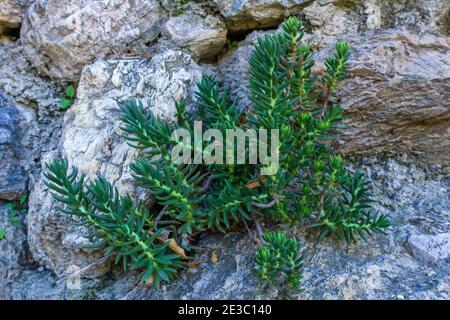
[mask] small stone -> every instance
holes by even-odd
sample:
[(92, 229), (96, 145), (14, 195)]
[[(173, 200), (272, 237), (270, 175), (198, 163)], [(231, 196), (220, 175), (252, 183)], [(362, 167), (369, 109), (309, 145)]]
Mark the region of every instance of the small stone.
[(227, 30), (224, 24), (220, 18), (210, 15), (203, 17), (189, 12), (175, 17), (171, 17), (165, 24), (165, 31), (172, 42), (181, 48), (185, 48), (192, 54), (195, 59), (204, 60), (212, 60), (219, 54), (226, 43), (227, 37)]
[(448, 260), (450, 257), (450, 233), (442, 233), (435, 235), (421, 235), (415, 234), (409, 237), (407, 244), (411, 251), (414, 257), (423, 262), (428, 263), (436, 264)]
[(232, 32), (241, 32), (254, 29), (271, 27), (277, 25), (285, 18), (297, 12), (300, 8), (304, 6), (307, 1), (303, 0), (213, 0), (224, 19), (228, 28)]
[(126, 52), (128, 48), (135, 44), (152, 42), (161, 31), (162, 20), (166, 16), (157, 0), (139, 1), (130, 0), (118, 1), (101, 0), (95, 1), (74, 0), (66, 1), (63, 6), (59, 0), (36, 0), (30, 6), (26, 12), (21, 30), (21, 40), (24, 46), (25, 52), (33, 65), (40, 73), (55, 79), (66, 80), (73, 82), (79, 80), (83, 67), (90, 62), (98, 58), (103, 58), (112, 53)]

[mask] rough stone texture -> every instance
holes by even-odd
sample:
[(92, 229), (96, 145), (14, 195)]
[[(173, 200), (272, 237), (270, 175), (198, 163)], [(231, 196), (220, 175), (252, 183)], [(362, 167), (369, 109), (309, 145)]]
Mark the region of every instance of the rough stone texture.
[(60, 300), (65, 298), (65, 282), (58, 283), (57, 279), (48, 272), (43, 270), (27, 268), (22, 271), (15, 279), (15, 281), (11, 284), (10, 297), (8, 298), (15, 300)]
[[(313, 45), (321, 50), (317, 54), (318, 61), (323, 61), (337, 41), (346, 41), (350, 44), (349, 79), (344, 82), (340, 93), (344, 107), (352, 117), (339, 143), (340, 151), (345, 154), (408, 153), (419, 155), (422, 161), (450, 164), (450, 102), (450, 43), (449, 38), (430, 34), (419, 36), (406, 31), (373, 31), (362, 36), (332, 37), (313, 39)], [(248, 36), (241, 46), (223, 58), (218, 65), (226, 86), (231, 88), (230, 93), (241, 101), (241, 106), (249, 106), (247, 85), (248, 60), (254, 46), (257, 36), (262, 34), (256, 32)], [(322, 68), (319, 62), (317, 69)]]
[(441, 260), (450, 262), (450, 233), (446, 233), (444, 234), (438, 234), (433, 236), (427, 235), (415, 235), (411, 236), (408, 240), (408, 244), (413, 254), (416, 258), (425, 262), (437, 263)]
[(36, 0), (27, 10), (21, 31), (21, 37), (25, 51), (33, 65), (39, 72), (53, 78), (76, 82), (79, 78), (83, 67), (91, 61), (97, 58), (102, 58), (112, 53), (126, 53), (130, 46), (139, 42), (145, 43), (150, 42), (158, 36), (164, 14), (157, 0), (140, 0), (136, 1), (108, 0), (97, 1), (75, 0), (66, 1), (63, 6), (59, 0)]
[(179, 47), (186, 49), (192, 54), (194, 58), (202, 60), (212, 60), (220, 53), (226, 43), (227, 37), (227, 30), (222, 20), (217, 17), (210, 15), (202, 16), (192, 12), (188, 12), (175, 17), (171, 17), (166, 23), (164, 28), (165, 32), (170, 40)]
[(25, 253), (24, 247), (26, 242), (26, 236), (21, 225), (13, 225), (8, 219), (8, 212), (5, 206), (0, 203), (0, 230), (5, 231), (6, 235), (4, 239), (0, 241), (0, 300), (9, 299), (11, 292), (11, 285), (14, 281), (15, 278), (21, 271)]
[(20, 28), (21, 20), (22, 9), (24, 5), (29, 1), (27, 0), (0, 0), (0, 35), (10, 29)]
[[(130, 148), (124, 138), (120, 137), (119, 103), (134, 98), (141, 99), (144, 105), (152, 110), (155, 115), (171, 120), (175, 115), (175, 101), (190, 96), (190, 88), (199, 78), (199, 69), (190, 56), (178, 51), (167, 51), (154, 57), (150, 60), (136, 59), (99, 60), (84, 69), (78, 88), (76, 102), (65, 114), (62, 136), (58, 152), (45, 154), (42, 158), (42, 165), (58, 154), (68, 158), (71, 164), (76, 166), (89, 178), (101, 175), (117, 186), (121, 192), (127, 192), (139, 197), (139, 193), (133, 185), (128, 166), (137, 152)], [(98, 253), (83, 249), (87, 243), (86, 230), (74, 227), (72, 219), (63, 214), (58, 213), (54, 202), (51, 198), (40, 177), (38, 182), (31, 194), (30, 201), (28, 239), (33, 259), (61, 275), (72, 264), (84, 266), (98, 258)], [(94, 277), (103, 274), (110, 269), (108, 263), (89, 270), (89, 276)]]
[(382, 13), (381, 18), (381, 27), (386, 28), (408, 28), (420, 33), (425, 32), (432, 32), (437, 31), (448, 35), (450, 31), (450, 2), (446, 0), (378, 0), (378, 5)]
[[(38, 77), (25, 58), (19, 41), (14, 42), (5, 38), (0, 38), (0, 91), (11, 100), (14, 107), (12, 114), (16, 120), (15, 125), (13, 142), (14, 146), (14, 158), (16, 162), (13, 166), (14, 171), (24, 176), (23, 181), (34, 170), (43, 150), (52, 149), (59, 136), (58, 98), (54, 98), (59, 90), (46, 80)], [(0, 171), (5, 172), (5, 167), (1, 167)], [(23, 186), (21, 192), (25, 192), (25, 186)], [(3, 153), (0, 157), (7, 156)]]
[(225, 22), (230, 32), (241, 32), (254, 29), (271, 27), (275, 26), (285, 18), (295, 13), (301, 8), (312, 1), (302, 0), (219, 0), (211, 0), (216, 4), (218, 9), (225, 20)]
[(0, 164), (0, 199), (9, 200), (13, 200), (25, 192), (26, 189), (27, 177), (24, 170), (20, 165), (20, 161), (16, 149), (19, 147), (17, 143), (18, 137), (17, 138), (19, 117), (17, 115), (18, 111), (14, 106), (12, 100), (6, 97), (0, 91)]
[(318, 0), (313, 2), (300, 11), (300, 13), (314, 33), (322, 35), (355, 34), (367, 30), (392, 28), (401, 29), (409, 29), (419, 33), (423, 33), (438, 32), (448, 34), (450, 30), (450, 2), (446, 0), (336, 0)]
[[(350, 79), (345, 82), (340, 93), (344, 106), (352, 117), (339, 144), (340, 150), (346, 154), (410, 153), (419, 156), (422, 162), (450, 164), (450, 75), (450, 39), (429, 34), (420, 36), (405, 32), (387, 32), (344, 38), (351, 45), (350, 72)], [(327, 43), (329, 48), (334, 42)]]
[[(354, 34), (365, 28), (365, 19), (369, 21), (370, 27), (380, 23), (379, 22), (374, 15), (377, 7), (372, 3), (375, 1), (339, 1), (319, 0), (306, 7), (301, 11), (308, 23), (314, 33), (318, 33), (322, 35), (351, 34)], [(367, 19), (364, 15), (364, 5), (369, 10), (374, 10), (367, 15)]]

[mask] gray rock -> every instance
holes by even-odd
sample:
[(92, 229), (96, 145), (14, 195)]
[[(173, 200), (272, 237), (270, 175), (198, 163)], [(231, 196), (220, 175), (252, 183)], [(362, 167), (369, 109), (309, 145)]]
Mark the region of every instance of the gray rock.
[(319, 0), (313, 2), (300, 11), (302, 16), (315, 34), (323, 35), (354, 34), (364, 31), (376, 29), (385, 29), (392, 28), (413, 30), (418, 33), (424, 33), (437, 32), (448, 34), (449, 30), (449, 23), (450, 3), (445, 0), (362, 0)]
[(74, 82), (79, 79), (82, 68), (87, 64), (97, 58), (103, 58), (110, 54), (117, 54), (126, 53), (129, 47), (138, 43), (147, 43), (152, 41), (158, 36), (164, 14), (157, 0), (121, 1), (97, 1), (75, 0), (66, 1), (63, 7), (58, 0), (36, 0), (27, 10), (21, 31), (21, 38), (26, 54), (33, 65), (41, 74), (55, 78)]
[[(98, 60), (84, 69), (77, 92), (77, 98), (74, 104), (65, 114), (63, 131), (59, 149), (55, 152), (44, 153), (42, 157), (42, 166), (57, 155), (67, 157), (72, 165), (76, 165), (89, 178), (103, 176), (116, 186), (123, 193), (127, 192), (142, 200), (146, 197), (133, 183), (128, 166), (137, 154), (120, 135), (119, 104), (133, 98), (141, 99), (146, 107), (151, 109), (155, 115), (171, 120), (175, 115), (175, 101), (191, 96), (190, 89), (200, 76), (200, 70), (190, 56), (182, 52), (169, 50), (153, 57), (150, 61), (142, 59), (124, 59)], [(30, 196), (28, 220), (28, 240), (33, 258), (41, 264), (61, 275), (72, 265), (84, 266), (98, 259), (101, 253), (84, 249), (87, 243), (86, 230), (73, 227), (73, 219), (58, 212), (57, 206), (51, 198), (40, 176)], [(86, 276), (91, 277), (98, 277), (109, 270), (109, 263), (93, 267)]]
[[(449, 164), (450, 133), (448, 129), (450, 116), (449, 92), (450, 78), (450, 43), (448, 38), (429, 34), (420, 36), (406, 31), (373, 31), (362, 35), (320, 38), (319, 42), (313, 37), (309, 37), (314, 47), (320, 49), (317, 55), (318, 62), (317, 70), (324, 68), (321, 62), (328, 56), (337, 41), (347, 41), (350, 45), (349, 79), (344, 82), (339, 93), (343, 104), (352, 118), (347, 121), (348, 126), (339, 140), (339, 150), (345, 154), (381, 154), (408, 153), (418, 155), (423, 162)], [(226, 86), (230, 88), (230, 94), (239, 99), (241, 106), (249, 106), (251, 102), (247, 99), (248, 61), (257, 37), (261, 33), (252, 33), (238, 48), (225, 56), (219, 63), (219, 70)]]
[(29, 1), (27, 0), (0, 0), (0, 35), (9, 29), (19, 28), (21, 23), (22, 18), (21, 18), (23, 6)]
[(301, 8), (312, 2), (305, 0), (220, 0), (213, 0), (224, 19), (227, 26), (230, 32), (243, 32), (254, 29), (272, 27), (277, 25), (285, 18), (297, 12)]
[(164, 30), (170, 40), (176, 45), (181, 48), (186, 49), (192, 54), (194, 58), (202, 60), (212, 60), (222, 51), (227, 39), (227, 29), (221, 19), (212, 15), (206, 15), (202, 16), (197, 13), (188, 12), (178, 16), (172, 17), (165, 23)]
[(65, 298), (65, 282), (60, 282), (50, 273), (44, 270), (39, 271), (39, 270), (27, 268), (22, 271), (15, 279), (14, 283), (11, 284), (10, 299), (15, 300), (60, 300)]
[(26, 236), (22, 226), (19, 224), (15, 224), (8, 220), (8, 215), (9, 213), (7, 208), (0, 203), (0, 229), (5, 233), (5, 237), (0, 242), (0, 300), (10, 299), (11, 286), (14, 282), (16, 277), (20, 274), (25, 256), (25, 252)]
[(436, 263), (441, 260), (449, 262), (450, 254), (450, 233), (444, 233), (446, 234), (428, 235), (420, 235), (416, 234), (411, 236), (408, 240), (408, 245), (411, 250), (413, 255), (418, 259), (424, 262), (429, 263)]
[(384, 28), (405, 28), (412, 29), (419, 33), (426, 32), (440, 32), (448, 35), (450, 31), (450, 2), (446, 0), (384, 0), (380, 1), (378, 0), (378, 5), (382, 13), (381, 16), (381, 26)]
[(20, 165), (20, 161), (16, 150), (20, 147), (17, 143), (18, 137), (17, 137), (19, 117), (17, 115), (17, 110), (14, 106), (12, 100), (6, 97), (0, 91), (0, 164), (0, 199), (9, 200), (14, 200), (26, 191), (27, 176), (24, 170)]
[[(325, 0), (318, 0), (302, 9), (301, 13), (316, 36), (317, 35), (357, 34), (357, 32), (365, 29), (366, 20), (367, 19), (370, 28), (375, 29), (380, 23), (379, 9), (376, 5), (376, 1), (371, 0), (367, 1), (354, 0), (354, 1), (337, 0), (333, 1)], [(368, 13), (366, 18), (365, 11)]]
[[(38, 168), (37, 167), (42, 150), (53, 149), (59, 137), (60, 128), (59, 109), (59, 91), (55, 86), (47, 80), (39, 77), (27, 61), (24, 55), (19, 41), (12, 41), (5, 38), (0, 38), (0, 45), (0, 91), (13, 99), (14, 105), (13, 117), (16, 119), (14, 133), (14, 156), (17, 162), (15, 166), (16, 170), (24, 170), (23, 175), (27, 176)], [(30, 183), (34, 182), (31, 178)]]

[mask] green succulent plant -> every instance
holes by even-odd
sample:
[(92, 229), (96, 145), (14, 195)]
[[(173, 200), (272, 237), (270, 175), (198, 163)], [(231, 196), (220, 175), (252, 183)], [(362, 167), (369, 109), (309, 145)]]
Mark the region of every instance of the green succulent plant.
[[(177, 102), (177, 122), (167, 122), (157, 117), (139, 101), (133, 100), (124, 103), (121, 110), (122, 131), (130, 146), (140, 150), (141, 154), (130, 166), (133, 178), (157, 203), (150, 210), (140, 203), (134, 203), (130, 196), (121, 194), (102, 177), (89, 182), (74, 168), (70, 169), (67, 159), (57, 159), (47, 166), (45, 176), (47, 185), (52, 191), (54, 198), (62, 204), (61, 211), (71, 215), (79, 216), (82, 223), (92, 228), (95, 246), (105, 249), (105, 254), (115, 255), (116, 263), (122, 263), (125, 269), (141, 269), (143, 282), (153, 281), (158, 287), (161, 281), (170, 281), (186, 263), (185, 251), (192, 252), (188, 240), (204, 230), (228, 231), (231, 227), (254, 224), (260, 232), (263, 245), (257, 251), (255, 272), (265, 284), (280, 286), (291, 292), (300, 286), (303, 262), (298, 241), (282, 232), (267, 232), (263, 237), (259, 220), (265, 220), (272, 226), (278, 222), (300, 225), (319, 230), (320, 237), (331, 236), (344, 239), (350, 243), (382, 231), (390, 225), (387, 218), (374, 212), (371, 208), (373, 201), (363, 174), (349, 172), (342, 157), (334, 153), (329, 143), (339, 132), (344, 113), (336, 93), (347, 72), (346, 64), (350, 49), (346, 43), (338, 43), (334, 54), (325, 61), (325, 71), (321, 73), (313, 72), (314, 61), (312, 48), (301, 41), (304, 33), (301, 20), (289, 17), (282, 25), (281, 32), (260, 37), (250, 59), (249, 82), (249, 97), (252, 103), (251, 110), (243, 112), (213, 77), (206, 76), (198, 83), (196, 95), (197, 110), (188, 112), (184, 101)], [(236, 164), (227, 162), (226, 156), (216, 155), (219, 160), (208, 164), (185, 163), (180, 165), (172, 161), (171, 153), (180, 143), (173, 134), (175, 129), (184, 128), (191, 136), (195, 136), (194, 120), (202, 120), (202, 129), (215, 129), (224, 134), (231, 129), (278, 129), (280, 146), (275, 152), (279, 159), (279, 169), (271, 175), (260, 175), (261, 169), (268, 169), (269, 164), (264, 162)], [(189, 155), (194, 159), (197, 151), (204, 155), (206, 142), (201, 145), (187, 144)], [(246, 144), (244, 153), (234, 157), (250, 158), (250, 146)]]

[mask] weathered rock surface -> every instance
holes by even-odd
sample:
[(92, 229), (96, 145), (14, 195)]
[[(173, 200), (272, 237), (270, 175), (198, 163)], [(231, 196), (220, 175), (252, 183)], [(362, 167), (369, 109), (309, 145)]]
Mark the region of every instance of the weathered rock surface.
[(164, 29), (169, 39), (176, 45), (181, 48), (187, 49), (193, 56), (194, 58), (202, 60), (210, 60), (214, 58), (219, 54), (226, 43), (227, 39), (227, 30), (224, 23), (220, 18), (210, 15), (203, 16), (190, 12), (188, 12), (181, 15), (170, 18), (166, 23)]
[[(12, 143), (13, 149), (9, 148), (10, 157), (3, 152), (0, 156), (10, 159), (9, 165), (1, 166), (0, 171), (5, 173), (8, 166), (20, 179), (15, 179), (13, 174), (8, 175), (10, 180), (9, 186), (13, 188), (15, 180), (20, 186), (20, 193), (26, 192), (25, 182), (29, 174), (35, 169), (42, 150), (52, 149), (59, 135), (58, 98), (56, 98), (58, 90), (46, 80), (39, 77), (27, 61), (24, 55), (19, 41), (14, 42), (3, 37), (0, 42), (0, 91), (7, 95), (13, 110), (8, 112), (13, 115), (9, 119), (15, 119), (12, 131), (10, 120), (9, 130), (12, 134)], [(7, 121), (8, 117), (4, 116), (0, 121)], [(19, 191), (15, 191), (16, 197)]]
[(390, 28), (403, 29), (409, 29), (419, 33), (426, 33), (435, 32), (448, 34), (450, 26), (450, 2), (445, 0), (349, 0), (317, 0), (306, 6), (300, 12), (314, 33), (322, 35), (355, 34), (359, 32), (376, 29), (386, 29)]
[(445, 261), (450, 262), (450, 233), (441, 233), (443, 234), (431, 235), (415, 235), (411, 236), (408, 240), (408, 244), (413, 255), (420, 260), (426, 262), (433, 263), (437, 263), (440, 261)]
[[(350, 44), (349, 79), (344, 82), (340, 93), (343, 105), (352, 117), (339, 143), (340, 151), (346, 154), (410, 153), (418, 155), (424, 161), (450, 164), (450, 90), (450, 38), (428, 34), (420, 36), (406, 31), (374, 31), (361, 35), (326, 38), (312, 44), (320, 49), (317, 55), (319, 61), (323, 61), (337, 41), (346, 41)], [(224, 79), (225, 85), (231, 88), (230, 93), (241, 101), (241, 106), (249, 106), (247, 85), (248, 59), (251, 54), (258, 32), (248, 36), (247, 40), (233, 52), (224, 57), (219, 64), (219, 69)]]
[(15, 277), (19, 275), (21, 271), (25, 254), (25, 249), (26, 235), (21, 225), (12, 223), (8, 218), (9, 213), (6, 207), (0, 203), (0, 229), (5, 233), (5, 237), (0, 240), (0, 300), (9, 299), (11, 292), (11, 285), (14, 281)]
[(60, 1), (54, 0), (37, 0), (27, 10), (21, 31), (21, 37), (25, 51), (33, 65), (41, 74), (57, 79), (75, 82), (79, 79), (83, 67), (90, 62), (97, 58), (103, 58), (109, 54), (116, 53), (126, 53), (129, 47), (139, 42), (145, 43), (150, 42), (158, 36), (164, 14), (157, 0), (124, 1), (120, 0), (109, 1), (105, 0), (99, 1), (73, 0), (68, 1), (62, 6)]
[(227, 26), (230, 32), (241, 32), (254, 29), (271, 27), (275, 26), (285, 18), (295, 13), (311, 1), (303, 0), (222, 0), (213, 0), (224, 19)]
[(395, 0), (378, 0), (378, 5), (382, 13), (381, 16), (381, 27), (386, 28), (406, 28), (411, 29), (419, 33), (428, 32), (440, 32), (448, 35), (450, 31), (450, 2), (446, 0), (403, 0), (399, 1)]
[(27, 176), (24, 170), (20, 165), (20, 160), (17, 151), (19, 147), (17, 143), (18, 126), (19, 118), (17, 115), (18, 111), (14, 105), (12, 99), (6, 97), (0, 91), (0, 177), (0, 199), (9, 200), (13, 200), (17, 198), (26, 191)]
[[(90, 178), (100, 175), (106, 178), (122, 192), (127, 192), (139, 197), (139, 193), (132, 182), (128, 166), (137, 152), (130, 148), (124, 138), (120, 136), (119, 103), (135, 98), (139, 99), (158, 116), (170, 120), (175, 116), (175, 101), (189, 97), (190, 90), (200, 75), (198, 67), (189, 55), (178, 51), (167, 51), (153, 57), (150, 61), (141, 59), (98, 60), (84, 69), (77, 92), (77, 98), (74, 105), (65, 114), (63, 131), (58, 152), (45, 154), (42, 159), (43, 165), (54, 157), (60, 155), (65, 157), (82, 172)], [(73, 227), (72, 219), (58, 212), (56, 207), (40, 177), (31, 194), (30, 203), (28, 238), (32, 255), (35, 260), (59, 274), (63, 273), (71, 265), (83, 266), (99, 258), (98, 254), (84, 249), (87, 243), (86, 230)], [(104, 274), (110, 267), (106, 264), (90, 270), (89, 275), (93, 277)]]
[(9, 29), (15, 29), (20, 27), (21, 21), (22, 9), (24, 5), (29, 1), (27, 0), (0, 0), (0, 35)]

